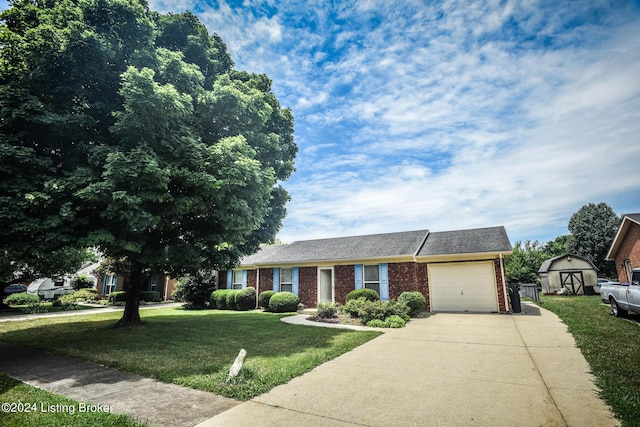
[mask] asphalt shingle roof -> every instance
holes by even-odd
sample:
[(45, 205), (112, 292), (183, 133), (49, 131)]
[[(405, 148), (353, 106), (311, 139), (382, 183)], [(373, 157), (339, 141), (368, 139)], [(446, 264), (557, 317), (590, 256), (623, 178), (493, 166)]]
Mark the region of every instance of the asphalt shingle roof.
[(427, 256), (456, 254), (479, 253), (504, 252), (510, 252), (512, 248), (505, 230), (503, 226), (483, 228), (430, 233), (425, 243), (419, 252), (417, 256)]
[(495, 252), (508, 252), (512, 250), (504, 227), (493, 227), (487, 228), (431, 233), (427, 230), (423, 230), (323, 239), (299, 241), (284, 245), (267, 246), (260, 249), (256, 254), (246, 257), (242, 260), (241, 265), (258, 265), (284, 263), (342, 260), (373, 259), (412, 256), (419, 250), (418, 256)]
[(640, 223), (640, 213), (634, 213), (632, 214), (625, 214), (624, 216), (629, 218), (638, 223)]

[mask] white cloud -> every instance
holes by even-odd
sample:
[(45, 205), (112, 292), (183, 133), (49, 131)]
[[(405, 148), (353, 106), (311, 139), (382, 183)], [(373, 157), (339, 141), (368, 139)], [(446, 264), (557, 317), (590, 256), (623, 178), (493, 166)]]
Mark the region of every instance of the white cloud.
[[(319, 0), (310, 2), (247, 2), (243, 10), (224, 3), (199, 15), (208, 28), (222, 36), (239, 68), (268, 74), (274, 80), (274, 90), (283, 104), (293, 108), (300, 151), (295, 175), (285, 185), (292, 197), (280, 237), (286, 241), (306, 238), (424, 228), (439, 230), (504, 224), (513, 239), (552, 237), (565, 233), (569, 217), (585, 203), (606, 201), (617, 211), (640, 211), (640, 78), (640, 18), (632, 6), (601, 0), (566, 3), (521, 2), (489, 0), (481, 2), (342, 2), (335, 4)], [(255, 14), (265, 4), (278, 10), (273, 14)]]

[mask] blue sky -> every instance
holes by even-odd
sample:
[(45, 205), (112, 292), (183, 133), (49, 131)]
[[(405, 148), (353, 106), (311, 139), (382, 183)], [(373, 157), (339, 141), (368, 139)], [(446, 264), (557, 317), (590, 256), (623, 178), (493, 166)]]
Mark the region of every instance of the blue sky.
[(570, 216), (586, 203), (607, 202), (618, 214), (640, 212), (640, 2), (587, 0), (565, 1), (364, 1), (149, 0), (150, 8), (163, 13), (190, 10), (213, 32), (218, 33), (226, 43), (238, 69), (267, 74), (283, 107), (291, 107), (296, 121), (295, 136), (299, 149), (295, 173), (284, 185), (292, 197), (279, 237), (282, 241), (429, 228), (433, 231), (504, 225), (512, 242), (528, 239), (546, 241), (566, 233)]

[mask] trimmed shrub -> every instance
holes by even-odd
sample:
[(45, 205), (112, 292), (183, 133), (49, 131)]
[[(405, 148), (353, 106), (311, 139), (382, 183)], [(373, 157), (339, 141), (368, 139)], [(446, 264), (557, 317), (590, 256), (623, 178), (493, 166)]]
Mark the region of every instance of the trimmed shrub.
[(37, 303), (33, 303), (22, 309), (23, 313), (28, 314), (48, 313), (48, 307), (43, 304)]
[(121, 302), (126, 302), (126, 291), (115, 291), (110, 293), (108, 297), (109, 303), (113, 304)]
[(358, 289), (352, 291), (347, 294), (345, 302), (355, 299), (363, 298), (370, 301), (376, 301), (380, 300), (379, 294), (374, 290), (366, 288)]
[(62, 295), (59, 299), (53, 302), (59, 301), (63, 303), (65, 302), (69, 303), (78, 302), (98, 302), (99, 298), (97, 291), (98, 290), (92, 289), (83, 288), (71, 294)]
[(319, 318), (326, 319), (337, 318), (337, 307), (334, 303), (328, 302), (320, 302), (317, 306), (317, 312), (316, 316)]
[(361, 307), (358, 309), (357, 316), (364, 324), (368, 324), (369, 321), (376, 319), (384, 321), (385, 318), (387, 317), (388, 303), (383, 301), (371, 301), (365, 300)]
[(40, 302), (40, 298), (36, 295), (25, 292), (16, 293), (9, 295), (5, 300), (6, 305), (24, 305), (38, 303)]
[(414, 317), (418, 315), (425, 309), (426, 303), (426, 299), (421, 292), (404, 292), (399, 296), (398, 301), (403, 302), (409, 307), (409, 311), (408, 315), (411, 317)]
[(299, 298), (294, 294), (290, 292), (277, 292), (270, 298), (269, 303), (269, 307), (270, 311), (277, 313), (292, 312), (296, 312), (298, 307), (299, 302)]
[(406, 325), (406, 321), (401, 317), (397, 315), (390, 315), (384, 322), (384, 327), (391, 328), (401, 328), (405, 326)]
[(74, 290), (77, 291), (81, 289), (92, 288), (94, 284), (93, 282), (88, 276), (84, 275), (80, 275), (73, 277), (70, 282), (71, 285)]
[(216, 276), (215, 272), (208, 270), (203, 270), (194, 275), (187, 275), (180, 278), (172, 294), (172, 298), (177, 301), (181, 301), (186, 303), (184, 307), (190, 309), (202, 309), (208, 306), (215, 309), (215, 305), (211, 301), (212, 292), (215, 290)]
[(385, 321), (378, 319), (373, 319), (366, 324), (366, 326), (373, 327), (383, 328), (387, 326), (386, 325)]
[(269, 301), (270, 299), (276, 292), (272, 290), (267, 290), (269, 291), (263, 291), (259, 296), (258, 301), (258, 305), (266, 310), (267, 309), (269, 309)]
[(254, 287), (248, 287), (235, 292), (235, 302), (238, 310), (242, 311), (253, 310), (256, 306), (256, 292)]
[(210, 302), (210, 307), (221, 310), (226, 310), (227, 308), (226, 300), (226, 296), (229, 290), (225, 289), (219, 289), (211, 293)]
[(378, 319), (379, 320), (384, 321), (391, 316), (398, 316), (406, 322), (410, 319), (408, 315), (409, 308), (404, 302), (396, 301), (370, 301), (360, 298), (360, 299), (348, 301), (345, 305), (345, 312), (349, 313), (352, 317), (358, 317), (364, 324), (368, 324), (372, 320)]
[(350, 315), (351, 317), (356, 318), (358, 317), (358, 312), (362, 309), (364, 305), (367, 300), (364, 298), (359, 298), (357, 299), (353, 299), (346, 301), (345, 305), (340, 307), (339, 311)]
[(62, 311), (69, 311), (81, 309), (77, 303), (73, 302), (61, 302), (60, 305)]
[(410, 309), (405, 302), (401, 301), (394, 301), (392, 300), (387, 302), (386, 311), (386, 317), (396, 315), (404, 319), (406, 322), (410, 320), (410, 316), (408, 314)]
[(161, 302), (161, 298), (160, 293), (159, 291), (142, 291), (140, 296), (140, 300), (142, 301), (149, 302)]
[(228, 310), (236, 310), (237, 308), (235, 297), (238, 290), (232, 289), (228, 290), (226, 294), (225, 293), (226, 301), (226, 306)]

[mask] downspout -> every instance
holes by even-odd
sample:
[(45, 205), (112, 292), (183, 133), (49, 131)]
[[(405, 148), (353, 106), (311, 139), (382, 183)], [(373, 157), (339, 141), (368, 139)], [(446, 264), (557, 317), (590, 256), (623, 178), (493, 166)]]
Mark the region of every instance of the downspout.
[(259, 296), (259, 275), (260, 269), (257, 265), (256, 267), (256, 303), (255, 307), (258, 308)]
[(505, 278), (503, 255), (502, 253), (499, 254), (500, 266), (502, 283), (503, 291), (503, 295), (505, 303), (505, 309), (507, 313), (508, 311), (507, 298), (507, 294)]

